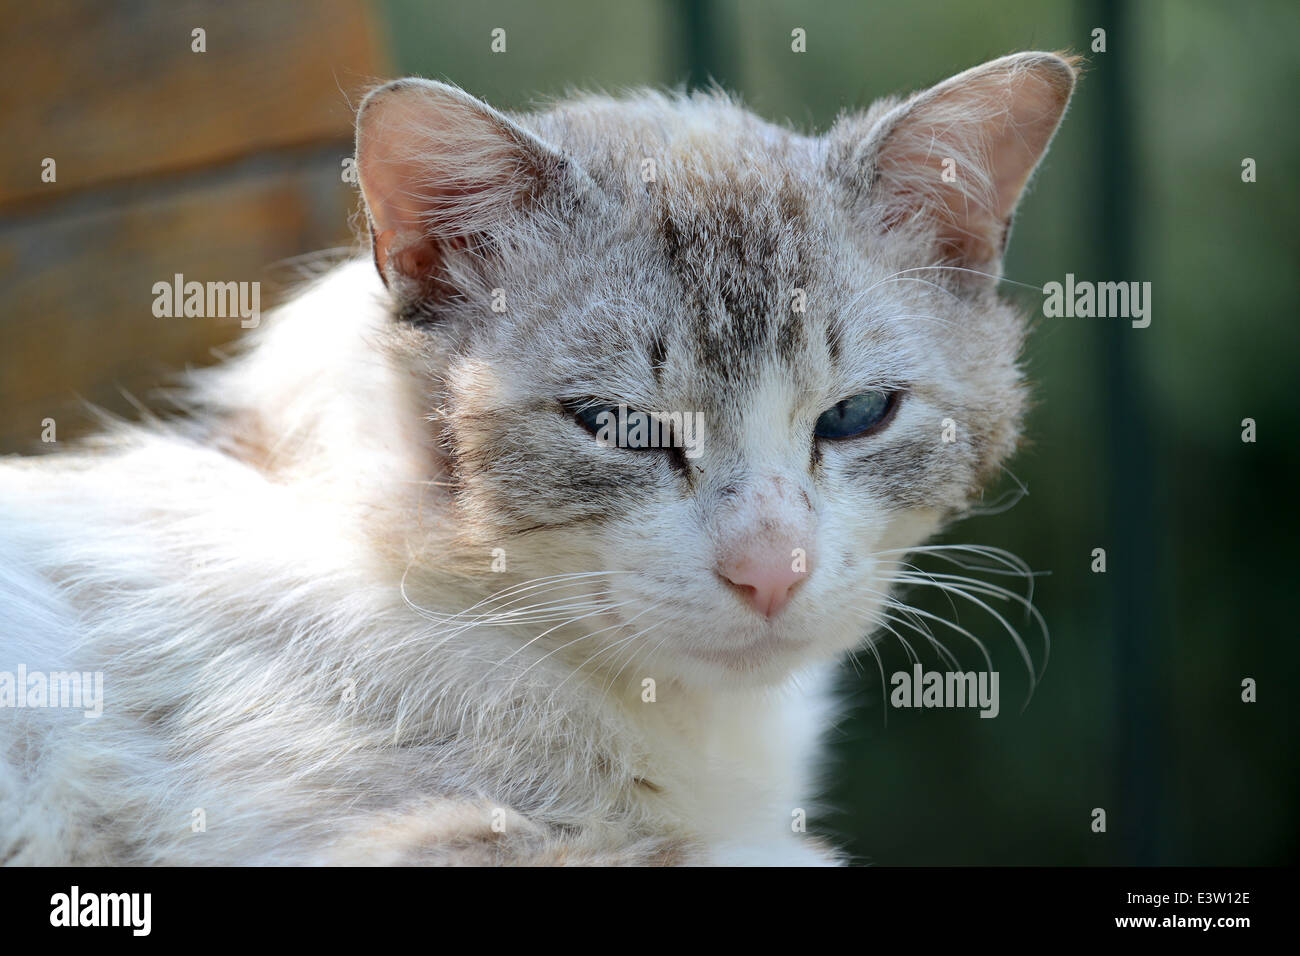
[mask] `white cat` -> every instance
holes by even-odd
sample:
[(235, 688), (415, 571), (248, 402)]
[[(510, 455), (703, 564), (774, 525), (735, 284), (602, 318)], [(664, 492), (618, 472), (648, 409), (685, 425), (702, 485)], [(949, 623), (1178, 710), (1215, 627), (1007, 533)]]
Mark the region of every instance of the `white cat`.
[[(828, 670), (878, 627), (909, 550), (963, 511), (1017, 443), (1026, 395), (1017, 364), (1024, 323), (995, 291), (1012, 210), (1067, 107), (1074, 64), (1052, 53), (1022, 53), (985, 64), (904, 101), (884, 101), (813, 138), (762, 121), (720, 95), (575, 98), (538, 114), (507, 116), (446, 84), (404, 79), (374, 91), (358, 113), (357, 159), (374, 256), (333, 269), (251, 334), (240, 358), (191, 376), (185, 416), (119, 428), (74, 451), (0, 463), (0, 860), (13, 864), (494, 863), (528, 864), (835, 863), (839, 855), (798, 825), (814, 808), (818, 735), (829, 717)], [(56, 705), (71, 672), (103, 675), (102, 716)], [(689, 458), (669, 426), (650, 444), (613, 431), (697, 414), (704, 427)]]

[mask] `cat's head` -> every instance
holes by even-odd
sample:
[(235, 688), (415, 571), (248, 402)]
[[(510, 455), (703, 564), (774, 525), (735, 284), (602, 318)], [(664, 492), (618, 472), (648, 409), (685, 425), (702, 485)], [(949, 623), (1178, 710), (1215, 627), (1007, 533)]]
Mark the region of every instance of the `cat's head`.
[[(372, 92), (359, 111), (357, 161), (378, 267), (396, 303), (397, 321), (420, 331), (433, 385), (429, 408), (449, 474), (448, 511), (487, 572), (492, 548), (524, 577), (555, 576), (532, 593), (559, 609), (537, 632), (569, 615), (576, 655), (691, 680), (769, 683), (805, 663), (837, 655), (864, 639), (905, 553), (969, 504), (1017, 443), (1026, 398), (1017, 362), (1024, 334), (1023, 319), (995, 294), (1002, 255), (1017, 200), (1058, 126), (1075, 82), (1074, 66), (1055, 54), (1027, 53), (992, 61), (912, 97), (843, 116), (824, 136), (808, 136), (763, 121), (722, 95), (591, 97), (510, 118), (451, 86), (418, 79), (397, 81)], [(648, 435), (672, 447), (634, 447), (649, 416), (661, 417)]]

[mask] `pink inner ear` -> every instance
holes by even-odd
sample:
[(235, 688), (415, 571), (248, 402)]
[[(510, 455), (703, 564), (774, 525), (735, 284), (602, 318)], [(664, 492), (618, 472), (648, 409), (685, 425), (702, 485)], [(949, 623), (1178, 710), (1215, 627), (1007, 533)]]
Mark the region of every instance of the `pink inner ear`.
[(373, 240), (377, 267), (382, 274), (387, 268), (390, 258), (395, 258), (395, 266), (402, 275), (412, 276), (432, 274), (438, 267), (436, 252), (431, 242), (421, 240), (397, 249), (394, 256), (394, 243), (397, 238), (396, 230), (390, 229), (374, 235)]
[(1010, 105), (1001, 128), (994, 132), (991, 162), (995, 191), (996, 209), (1003, 220), (1012, 213), (1029, 178), (1048, 146), (1062, 117), (1072, 89), (1072, 77), (1067, 84), (1062, 82), (1061, 77), (1052, 73), (1028, 73), (1011, 82)]
[[(1030, 63), (1002, 61), (960, 75), (922, 94), (906, 107), (877, 150), (878, 198), (883, 204), (882, 227), (891, 230), (906, 222), (928, 223), (936, 234), (938, 257), (974, 269), (994, 269), (1001, 256), (1006, 229), (1021, 193), (1060, 122), (1073, 85), (1073, 71), (1059, 58), (1043, 57)], [(944, 181), (944, 160), (951, 159), (954, 182)]]
[(358, 122), (358, 174), (371, 221), (376, 263), (386, 280), (393, 274), (429, 287), (438, 285), (447, 254), (474, 244), (520, 205), (521, 196), (536, 188), (542, 166), (537, 148), (507, 119), (461, 91), (433, 82), (410, 80), (380, 90), (364, 103)]

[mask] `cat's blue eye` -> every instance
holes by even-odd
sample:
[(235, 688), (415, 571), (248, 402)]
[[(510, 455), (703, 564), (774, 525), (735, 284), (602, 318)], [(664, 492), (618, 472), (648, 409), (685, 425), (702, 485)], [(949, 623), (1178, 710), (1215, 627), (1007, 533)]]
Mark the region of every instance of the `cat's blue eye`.
[(886, 423), (894, 407), (897, 393), (881, 390), (873, 390), (855, 395), (839, 402), (819, 416), (813, 432), (817, 438), (835, 440), (859, 437), (869, 433)]

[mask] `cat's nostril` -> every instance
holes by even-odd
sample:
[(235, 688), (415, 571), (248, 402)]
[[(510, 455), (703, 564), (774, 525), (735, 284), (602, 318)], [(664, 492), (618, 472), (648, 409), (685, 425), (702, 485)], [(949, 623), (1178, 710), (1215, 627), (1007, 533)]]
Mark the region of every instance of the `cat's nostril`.
[(780, 554), (756, 557), (744, 555), (719, 561), (716, 571), (718, 577), (760, 614), (770, 619), (780, 612), (789, 602), (799, 586), (808, 575), (809, 566), (806, 562), (794, 562)]

